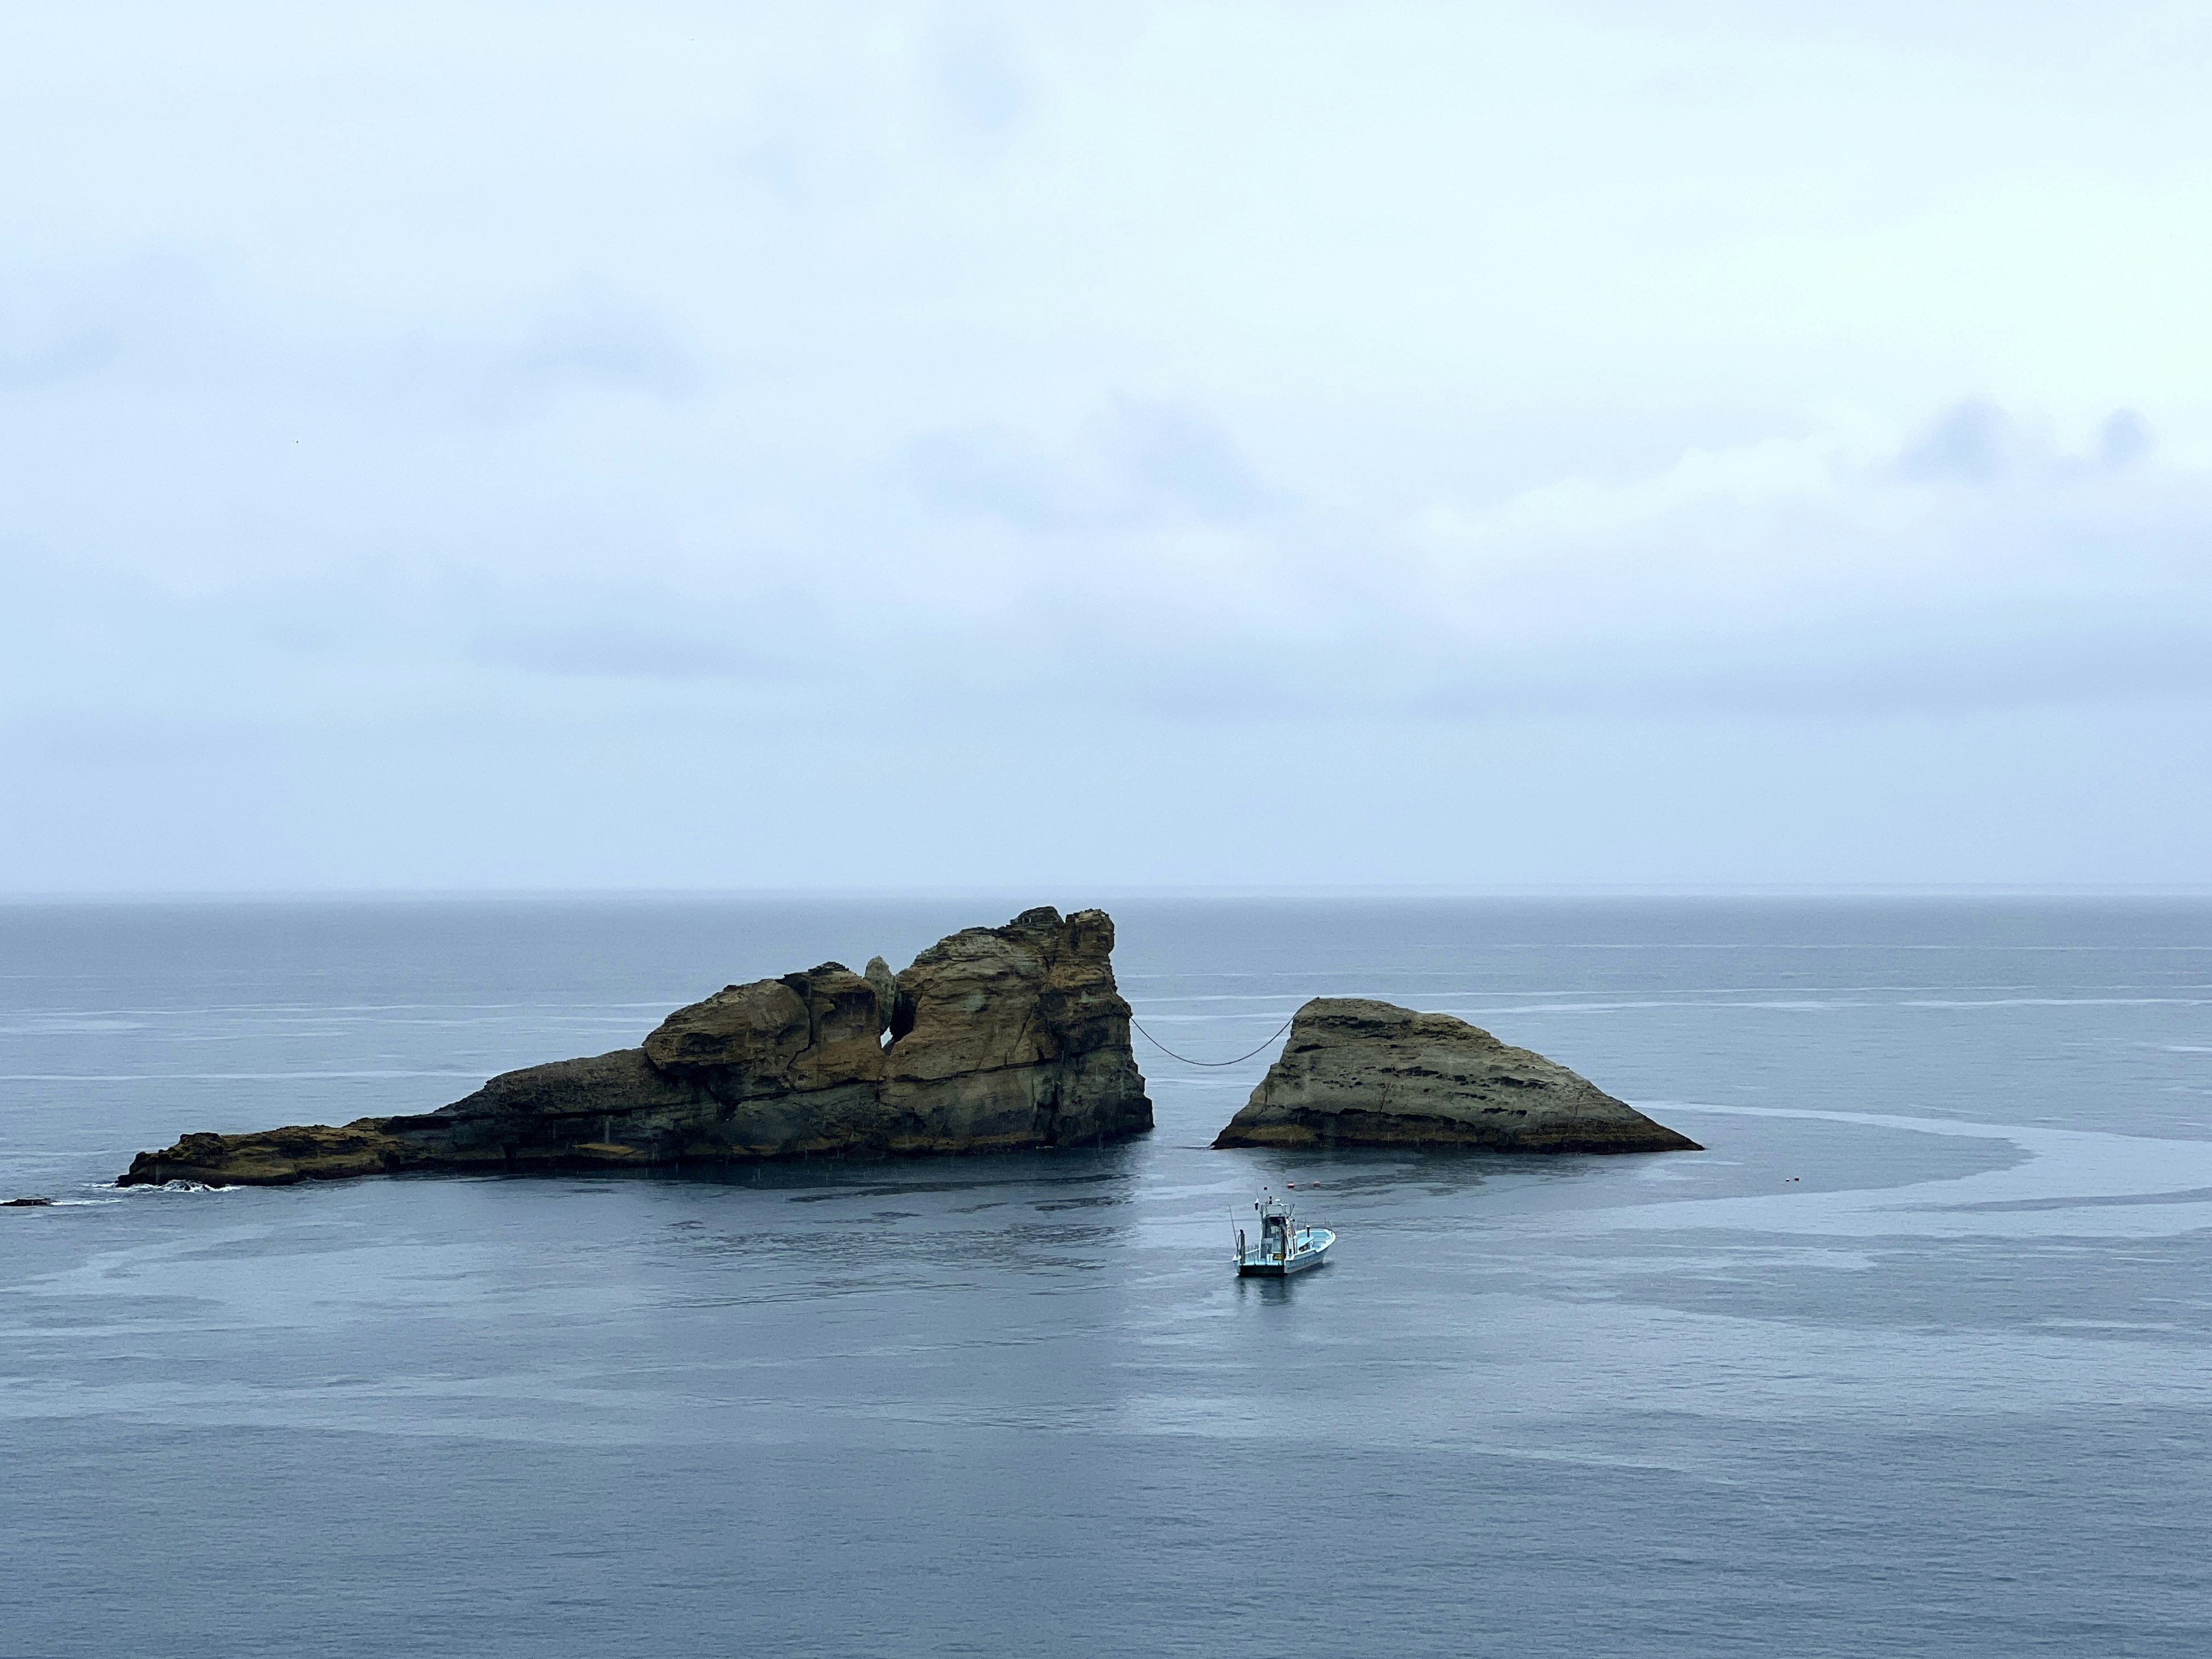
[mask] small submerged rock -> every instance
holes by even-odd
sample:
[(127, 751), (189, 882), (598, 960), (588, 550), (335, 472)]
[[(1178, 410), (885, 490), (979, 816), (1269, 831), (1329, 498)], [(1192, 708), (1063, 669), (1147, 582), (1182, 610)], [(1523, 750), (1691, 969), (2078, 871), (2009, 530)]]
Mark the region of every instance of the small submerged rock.
[(1373, 1146), (1598, 1153), (1703, 1150), (1697, 1144), (1607, 1094), (1576, 1073), (1531, 1051), (1512, 1047), (1464, 1020), (1364, 999), (1320, 998), (1305, 1003), (1295, 1017), (1280, 1057), (1213, 1144), (1216, 1147)]
[(51, 1197), (40, 1196), (22, 1196), (0, 1202), (0, 1207), (42, 1207), (52, 1206), (54, 1201)]

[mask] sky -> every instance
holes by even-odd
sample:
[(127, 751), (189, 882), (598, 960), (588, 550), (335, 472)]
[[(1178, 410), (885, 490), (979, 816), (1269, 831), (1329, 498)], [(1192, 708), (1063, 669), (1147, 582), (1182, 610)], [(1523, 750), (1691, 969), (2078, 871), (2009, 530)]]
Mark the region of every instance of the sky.
[(2196, 4), (1756, 0), (964, 3), (0, 4), (0, 890), (19, 893), (525, 889), (1253, 888), (2191, 884), (2212, 877), (2212, 10)]

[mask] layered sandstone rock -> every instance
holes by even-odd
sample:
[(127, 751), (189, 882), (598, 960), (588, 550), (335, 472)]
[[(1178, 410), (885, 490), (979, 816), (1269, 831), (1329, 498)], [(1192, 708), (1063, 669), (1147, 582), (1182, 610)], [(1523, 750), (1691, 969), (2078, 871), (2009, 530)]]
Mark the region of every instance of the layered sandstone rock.
[(139, 1154), (121, 1184), (188, 1180), (213, 1184), (263, 1184), (416, 1170), (552, 1170), (711, 1164), (810, 1155), (969, 1152), (1098, 1142), (1150, 1129), (1152, 1113), (1129, 1045), (1129, 1012), (1112, 979), (1113, 922), (1100, 910), (1066, 917), (1047, 907), (1026, 912), (1002, 928), (970, 928), (939, 942), (895, 977), (879, 957), (859, 975), (837, 963), (728, 988), (669, 1016), (638, 1048), (505, 1073), (468, 1097), (434, 1113), (237, 1135), (189, 1134), (164, 1152)]
[(1213, 1145), (1219, 1146), (1384, 1146), (1602, 1153), (1702, 1149), (1541, 1055), (1514, 1047), (1456, 1018), (1361, 999), (1328, 998), (1311, 1000), (1297, 1012), (1281, 1055)]

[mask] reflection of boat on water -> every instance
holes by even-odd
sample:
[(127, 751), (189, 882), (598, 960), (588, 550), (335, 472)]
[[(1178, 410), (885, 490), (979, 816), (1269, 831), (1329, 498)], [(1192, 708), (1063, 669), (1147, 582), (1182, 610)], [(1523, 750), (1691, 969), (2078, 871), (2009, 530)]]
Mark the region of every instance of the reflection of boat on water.
[(1288, 1204), (1266, 1191), (1254, 1206), (1259, 1223), (1257, 1239), (1250, 1238), (1244, 1225), (1236, 1227), (1236, 1262), (1240, 1276), (1285, 1276), (1322, 1265), (1336, 1236), (1331, 1230), (1298, 1226)]

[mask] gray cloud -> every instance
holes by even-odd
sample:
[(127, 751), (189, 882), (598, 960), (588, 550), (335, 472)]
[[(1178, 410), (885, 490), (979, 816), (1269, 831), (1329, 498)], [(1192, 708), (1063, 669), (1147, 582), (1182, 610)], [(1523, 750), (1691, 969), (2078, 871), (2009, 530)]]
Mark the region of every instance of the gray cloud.
[(1248, 520), (1286, 498), (1261, 483), (1225, 428), (1186, 404), (1157, 402), (1117, 394), (1055, 453), (997, 428), (931, 434), (909, 446), (908, 465), (917, 491), (928, 505), (951, 512), (997, 518), (1020, 530), (1040, 533), (1138, 528), (1182, 520), (1232, 525)]
[(1122, 465), (1130, 484), (1161, 507), (1186, 511), (1205, 520), (1231, 523), (1249, 518), (1269, 504), (1273, 493), (1261, 484), (1229, 434), (1218, 423), (1186, 404), (1152, 403), (1126, 397), (1116, 398), (1103, 438), (1106, 447)]
[(2099, 428), (2098, 453), (2107, 467), (2125, 467), (2146, 458), (2152, 451), (2154, 441), (2147, 422), (2136, 410), (2123, 409), (2111, 414)]
[(487, 660), (554, 675), (592, 677), (636, 677), (683, 680), (708, 676), (760, 674), (768, 665), (736, 643), (674, 630), (586, 625), (559, 629), (495, 634), (480, 641), (477, 653)]
[(447, 319), (411, 331), (392, 344), (381, 361), (394, 395), (429, 399), (466, 418), (510, 419), (537, 413), (560, 398), (629, 393), (665, 402), (696, 397), (711, 381), (707, 355), (659, 307), (599, 283), (572, 283), (485, 316)]
[[(1778, 510), (1732, 491), (1686, 501), (1628, 489), (1591, 530), (1586, 506), (1559, 506), (1559, 524), (1515, 519), (1439, 564), (1391, 520), (1322, 514), (1253, 474), (1221, 428), (1180, 410), (1116, 400), (1056, 459), (1004, 434), (939, 434), (909, 451), (918, 497), (860, 499), (865, 516), (833, 532), (884, 551), (848, 557), (821, 539), (791, 556), (696, 559), (678, 576), (669, 550), (628, 532), (603, 551), (591, 527), (527, 576), (391, 556), (181, 586), (19, 543), (0, 554), (10, 583), (18, 682), (175, 700), (178, 675), (198, 684), (210, 719), (248, 686), (312, 676), (344, 702), (416, 701), (432, 669), (463, 696), (478, 676), (753, 685), (861, 709), (925, 680), (943, 719), (990, 709), (1016, 684), (1031, 702), (1081, 703), (1180, 721), (1327, 716), (1467, 720), (1534, 711), (1965, 711), (2212, 696), (2212, 483), (2081, 463), (2015, 442), (2009, 468), (1899, 524), (1888, 497), (1931, 481), (1881, 466), (1839, 474)], [(1196, 530), (1242, 573), (1228, 585), (1198, 576), (1177, 538)], [(979, 515), (1000, 526), (994, 566), (983, 565), (968, 528)], [(1989, 408), (1981, 428), (2016, 432), (2021, 423)], [(1769, 562), (1785, 554), (1796, 569), (1778, 581)]]
[(969, 38), (956, 41), (943, 51), (939, 68), (939, 82), (953, 106), (966, 118), (988, 132), (1002, 132), (1019, 119), (1026, 102), (1024, 88), (1001, 45), (984, 39)]
[[(1990, 399), (1967, 398), (1942, 410), (1923, 426), (1899, 451), (1895, 460), (1895, 475), (1912, 483), (1948, 483), (1986, 485), (2020, 471), (2048, 472), (2075, 464), (2053, 448), (2046, 438)], [(2084, 461), (2112, 470), (2125, 469), (2146, 459), (2156, 446), (2149, 425), (2137, 410), (2124, 408), (2112, 410), (2099, 425)]]
[(45, 347), (0, 357), (0, 389), (45, 387), (86, 375), (106, 363), (115, 354), (115, 343), (109, 336), (88, 332)]
[(1090, 517), (1080, 482), (1044, 454), (1002, 428), (932, 433), (912, 442), (905, 460), (918, 494), (927, 505), (955, 514), (995, 517), (1024, 531), (1042, 532), (1067, 527)]
[(1984, 399), (1967, 399), (1944, 411), (1905, 447), (1897, 459), (1899, 475), (1913, 481), (1948, 481), (1985, 484), (2006, 469), (2016, 438), (2012, 423), (2002, 410)]

